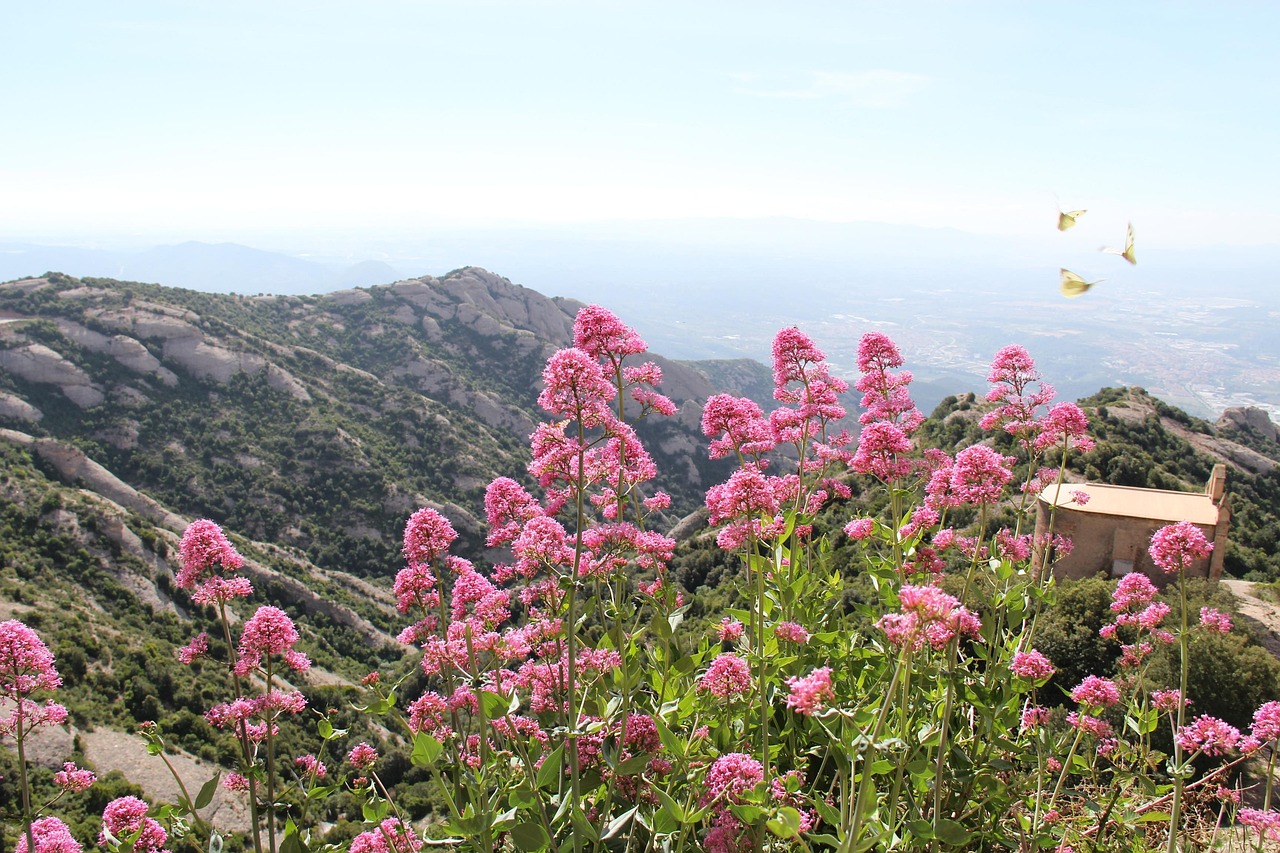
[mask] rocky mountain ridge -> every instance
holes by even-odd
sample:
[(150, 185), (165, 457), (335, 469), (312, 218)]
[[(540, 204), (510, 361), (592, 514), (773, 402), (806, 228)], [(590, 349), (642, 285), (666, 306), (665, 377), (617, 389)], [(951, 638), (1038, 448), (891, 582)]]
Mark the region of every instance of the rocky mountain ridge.
[[(445, 508), (475, 548), (482, 537), (478, 515), (482, 488), (496, 476), (522, 475), (528, 437), (542, 416), (535, 401), (546, 357), (571, 343), (576, 301), (548, 298), (484, 270), (466, 267), (438, 278), (432, 276), (312, 297), (216, 295), (150, 285), (51, 275), (0, 284), (0, 426), (67, 443), (183, 515), (212, 517), (246, 536), (301, 547), (316, 564), (366, 574), (393, 573), (403, 519), (421, 504)], [(719, 390), (707, 372), (653, 355), (664, 371), (663, 391), (681, 407), (676, 417), (642, 426), (641, 434), (670, 476), (663, 484), (676, 499), (672, 520), (698, 503), (719, 467), (707, 459), (699, 427), (701, 401)], [(728, 368), (741, 382), (756, 385), (768, 369), (751, 361)]]

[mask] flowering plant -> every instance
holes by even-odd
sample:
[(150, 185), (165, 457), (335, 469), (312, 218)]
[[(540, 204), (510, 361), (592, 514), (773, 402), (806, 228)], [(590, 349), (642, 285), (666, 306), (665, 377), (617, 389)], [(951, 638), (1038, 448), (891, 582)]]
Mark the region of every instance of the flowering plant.
[[(1191, 633), (1230, 631), (1229, 617), (1207, 607), (1192, 625), (1182, 580), (1211, 546), (1193, 524), (1171, 525), (1153, 537), (1151, 557), (1175, 585), (1177, 609), (1142, 575), (1128, 575), (1116, 587), (1105, 637), (1119, 644), (1117, 676), (1090, 675), (1071, 689), (1065, 715), (1041, 694), (1056, 665), (1036, 647), (1039, 618), (1056, 600), (1052, 564), (1070, 548), (1060, 536), (1029, 531), (1037, 493), (1065, 477), (1068, 457), (1091, 447), (1084, 415), (1073, 403), (1057, 403), (1020, 346), (997, 352), (983, 427), (1012, 437), (1017, 457), (980, 442), (952, 455), (916, 446), (922, 422), (898, 348), (883, 333), (866, 334), (858, 349), (861, 433), (856, 444), (843, 426), (846, 382), (832, 375), (819, 348), (798, 329), (783, 329), (773, 344), (776, 409), (724, 394), (707, 400), (701, 420), (713, 457), (736, 460), (735, 471), (705, 497), (717, 542), (741, 568), (743, 600), (703, 635), (687, 630), (690, 603), (668, 570), (677, 543), (653, 528), (670, 499), (652, 486), (657, 467), (635, 432), (637, 419), (674, 413), (639, 337), (610, 313), (594, 305), (577, 315), (573, 345), (549, 358), (539, 402), (551, 418), (533, 432), (530, 473), (542, 496), (505, 477), (486, 489), (487, 546), (506, 555), (487, 569), (450, 552), (458, 535), (445, 515), (428, 506), (409, 518), (393, 591), (406, 623), (398, 639), (418, 651), (416, 671), (396, 682), (371, 673), (361, 709), (410, 745), (412, 764), (431, 773), (444, 808), (426, 826), (414, 826), (381, 776), (379, 748), (364, 742), (348, 746), (346, 789), (358, 796), (364, 828), (347, 846), (353, 853), (414, 851), (438, 843), (471, 850), (706, 850), (1037, 849), (1178, 849), (1211, 788), (1223, 788), (1246, 758), (1280, 745), (1280, 701), (1262, 706), (1248, 735), (1209, 715), (1188, 719), (1187, 673)], [(241, 558), (215, 523), (198, 520), (184, 535), (178, 585), (218, 614), (236, 695), (206, 716), (236, 739), (239, 765), (222, 783), (249, 799), (254, 849), (295, 853), (321, 847), (303, 810), (287, 804), (281, 789), (294, 784), (308, 803), (338, 791), (321, 754), (278, 755), (279, 722), (306, 709), (306, 698), (283, 680), (309, 666), (291, 618), (263, 605), (235, 632), (228, 605), (252, 592)], [(0, 695), (16, 709), (0, 721), (21, 747), (32, 726), (61, 720), (28, 696), (58, 686), (51, 655), (22, 623), (0, 624)], [(126, 797), (108, 804), (100, 844), (158, 851), (211, 797), (213, 781), (153, 819), (144, 803)], [(23, 800), (25, 849), (68, 849), (69, 836)], [(856, 492), (883, 498), (842, 526), (856, 560), (835, 561), (831, 519)], [(1178, 644), (1180, 684), (1156, 684), (1149, 662), (1158, 644)], [(1280, 833), (1268, 783), (1261, 809), (1240, 809), (1238, 819), (1262, 837)], [(324, 715), (316, 726), (323, 747), (337, 749), (347, 734)], [(177, 653), (187, 664), (210, 653), (203, 633)], [(1152, 733), (1168, 725), (1172, 753), (1158, 751)], [(851, 601), (845, 590), (860, 578), (869, 595)], [(158, 731), (146, 731), (153, 753), (164, 756)]]

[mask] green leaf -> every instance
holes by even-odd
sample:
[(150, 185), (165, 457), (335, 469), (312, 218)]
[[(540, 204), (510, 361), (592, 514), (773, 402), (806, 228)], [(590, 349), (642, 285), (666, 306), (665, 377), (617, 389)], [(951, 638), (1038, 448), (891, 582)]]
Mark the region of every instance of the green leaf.
[(933, 828), (930, 822), (925, 820), (917, 819), (907, 821), (907, 827), (913, 835), (922, 840), (929, 840), (933, 838)]
[(369, 823), (380, 823), (387, 815), (389, 811), (389, 803), (384, 800), (375, 800), (377, 801), (366, 802), (362, 808), (362, 815), (365, 821)]
[(777, 837), (785, 839), (798, 838), (800, 831), (800, 813), (794, 807), (781, 807), (775, 817), (766, 822), (766, 828)]
[(661, 812), (670, 816), (677, 826), (685, 824), (689, 822), (689, 817), (684, 808), (678, 803), (665, 791), (661, 788), (655, 786), (653, 789), (661, 804)]
[(296, 832), (292, 833), (287, 833), (279, 848), (279, 853), (307, 853), (307, 849)]
[(511, 839), (516, 849), (528, 853), (532, 853), (545, 849), (550, 843), (550, 838), (542, 825), (534, 822), (528, 822), (515, 825), (511, 831)]
[(562, 743), (551, 754), (547, 756), (537, 774), (537, 786), (541, 789), (558, 789), (560, 780), (562, 776), (562, 768), (564, 756), (564, 747)]
[(443, 749), (441, 742), (425, 732), (420, 732), (415, 736), (411, 759), (411, 763), (416, 767), (429, 767), (436, 761)]
[(202, 809), (208, 806), (211, 802), (217, 789), (220, 776), (220, 771), (204, 784), (198, 794), (194, 805), (196, 810)]
[(955, 820), (943, 818), (937, 821), (937, 838), (947, 845), (954, 846), (964, 846), (970, 841), (971, 833)]
[(652, 753), (644, 754), (633, 756), (620, 763), (616, 768), (616, 772), (620, 775), (627, 776), (632, 776), (641, 773), (647, 766), (649, 762), (653, 757)]
[(480, 700), (484, 703), (483, 708), (486, 717), (491, 720), (501, 718), (506, 712), (509, 704), (507, 698), (499, 694), (486, 690), (480, 690)]
[(327, 741), (334, 735), (334, 728), (330, 721), (326, 718), (321, 718), (317, 724), (317, 730), (321, 738)]

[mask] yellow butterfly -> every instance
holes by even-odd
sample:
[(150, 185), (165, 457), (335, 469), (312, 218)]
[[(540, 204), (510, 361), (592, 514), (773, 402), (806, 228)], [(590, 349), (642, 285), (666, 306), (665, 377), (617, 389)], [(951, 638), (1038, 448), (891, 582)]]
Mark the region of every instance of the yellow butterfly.
[(1131, 264), (1136, 265), (1136, 256), (1134, 252), (1134, 247), (1135, 235), (1133, 226), (1130, 222), (1128, 225), (1125, 249), (1123, 251), (1112, 248), (1103, 247), (1100, 251), (1119, 255)]
[(1093, 285), (1103, 281), (1099, 280), (1089, 282), (1078, 275), (1064, 268), (1060, 268), (1060, 289), (1063, 295), (1069, 298), (1077, 297), (1088, 291)]
[(1058, 223), (1057, 227), (1059, 231), (1065, 231), (1076, 225), (1076, 218), (1086, 213), (1086, 210), (1078, 210), (1066, 212), (1059, 210)]

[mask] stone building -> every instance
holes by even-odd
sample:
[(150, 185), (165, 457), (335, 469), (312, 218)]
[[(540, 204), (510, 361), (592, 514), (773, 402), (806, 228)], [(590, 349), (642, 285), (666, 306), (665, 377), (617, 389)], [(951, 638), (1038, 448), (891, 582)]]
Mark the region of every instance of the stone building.
[(1160, 584), (1169, 580), (1152, 562), (1147, 550), (1152, 536), (1161, 527), (1184, 520), (1195, 524), (1215, 546), (1210, 557), (1192, 566), (1190, 574), (1218, 579), (1222, 574), (1231, 510), (1224, 498), (1226, 470), (1222, 463), (1215, 466), (1203, 493), (1182, 492), (1091, 483), (1052, 485), (1040, 493), (1037, 505), (1037, 542), (1052, 524), (1054, 532), (1072, 539), (1072, 552), (1053, 567), (1056, 577), (1076, 579), (1100, 574), (1113, 579), (1138, 570)]

